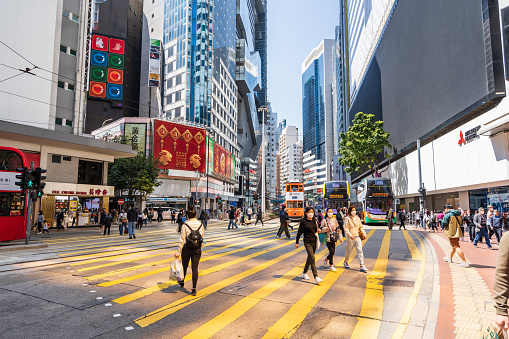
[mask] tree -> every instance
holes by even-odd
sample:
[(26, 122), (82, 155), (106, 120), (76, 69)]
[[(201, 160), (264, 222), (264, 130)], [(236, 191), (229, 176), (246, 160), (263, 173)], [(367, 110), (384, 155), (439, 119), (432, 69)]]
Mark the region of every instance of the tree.
[[(393, 149), (388, 140), (390, 133), (384, 131), (383, 125), (384, 121), (375, 121), (375, 116), (372, 114), (366, 114), (362, 112), (358, 112), (355, 117), (352, 124), (346, 133), (340, 133), (339, 151), (340, 157), (339, 161), (341, 165), (345, 166), (345, 171), (350, 174), (354, 172), (358, 172), (367, 167), (375, 177), (380, 177), (382, 172), (380, 168), (378, 155), (383, 153), (386, 148)], [(383, 158), (389, 158), (390, 154), (385, 154)]]
[(117, 159), (110, 165), (108, 175), (108, 184), (115, 186), (116, 189), (122, 191), (127, 191), (129, 200), (130, 200), (134, 197), (136, 193), (144, 197), (154, 191), (154, 188), (161, 185), (161, 183), (158, 179), (159, 173), (158, 162), (151, 156), (147, 156), (140, 152), (136, 157)]

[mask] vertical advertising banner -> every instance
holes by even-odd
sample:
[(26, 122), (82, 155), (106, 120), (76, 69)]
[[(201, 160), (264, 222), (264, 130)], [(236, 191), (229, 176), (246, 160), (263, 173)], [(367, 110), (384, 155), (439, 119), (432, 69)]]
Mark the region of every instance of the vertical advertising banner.
[(208, 167), (207, 172), (209, 173), (213, 173), (214, 167), (214, 141), (209, 137), (207, 137), (207, 163)]
[(127, 143), (132, 145), (133, 149), (137, 152), (141, 152), (145, 153), (146, 147), (146, 124), (136, 124), (126, 123), (124, 126), (124, 135)]
[(236, 159), (234, 155), (232, 153), (231, 158), (231, 179), (234, 180), (235, 180), (236, 174), (235, 176), (236, 163)]
[(159, 87), (160, 83), (160, 63), (161, 45), (161, 41), (156, 39), (151, 39), (149, 49), (149, 87)]
[(91, 39), (92, 47), (90, 62), (89, 89), (89, 96), (96, 99), (117, 100), (122, 100), (123, 96), (123, 79), (125, 40), (98, 35), (92, 35)]
[(206, 140), (206, 133), (205, 129), (198, 128), (159, 120), (154, 120), (154, 135), (153, 139), (154, 151), (154, 157), (159, 160), (159, 168), (163, 169), (167, 169), (205, 172), (206, 168), (206, 153), (207, 149)]

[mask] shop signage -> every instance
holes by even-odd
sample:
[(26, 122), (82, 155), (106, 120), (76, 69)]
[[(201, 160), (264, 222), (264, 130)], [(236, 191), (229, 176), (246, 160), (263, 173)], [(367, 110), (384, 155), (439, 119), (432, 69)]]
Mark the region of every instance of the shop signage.
[(160, 59), (161, 45), (161, 41), (156, 39), (150, 39), (149, 57), (149, 77), (148, 81), (149, 83), (149, 87), (159, 87), (160, 83)]
[(77, 211), (78, 201), (76, 200), (71, 200), (69, 203), (69, 210), (72, 211)]
[(322, 189), (320, 188), (318, 188), (317, 191), (317, 193), (322, 193)]
[(479, 139), (479, 135), (477, 133), (481, 127), (480, 125), (467, 131), (463, 134), (462, 130), (461, 132), (460, 130), (460, 137), (458, 143), (459, 146), (461, 146), (471, 142), (475, 140)]
[(71, 195), (108, 195), (108, 191), (106, 189), (100, 190), (102, 189), (91, 189), (87, 192), (83, 191), (68, 191), (52, 190), (52, 194)]
[(205, 173), (206, 167), (206, 134), (205, 129), (183, 125), (161, 120), (154, 120), (154, 134), (153, 138), (154, 151), (154, 155), (159, 161), (159, 168), (164, 169), (182, 170)]
[(146, 124), (138, 124), (126, 123), (124, 126), (124, 135), (127, 142), (131, 144), (133, 149), (138, 152), (145, 152), (146, 146)]

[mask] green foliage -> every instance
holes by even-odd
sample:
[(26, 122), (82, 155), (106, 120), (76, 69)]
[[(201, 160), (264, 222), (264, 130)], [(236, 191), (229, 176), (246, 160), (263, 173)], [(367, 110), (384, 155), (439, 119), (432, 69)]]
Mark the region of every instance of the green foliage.
[[(339, 151), (340, 157), (339, 161), (341, 165), (345, 166), (345, 171), (350, 174), (354, 172), (358, 172), (368, 167), (373, 175), (380, 177), (381, 173), (378, 161), (377, 155), (384, 152), (384, 148), (393, 149), (388, 140), (390, 133), (384, 131), (383, 125), (384, 121), (375, 121), (375, 116), (372, 114), (365, 114), (359, 111), (355, 116), (353, 123), (347, 132), (340, 134)], [(388, 158), (390, 155), (386, 153), (385, 157)]]
[(159, 173), (159, 169), (157, 166), (157, 161), (151, 156), (146, 156), (142, 153), (139, 153), (136, 157), (117, 159), (110, 165), (108, 175), (108, 184), (115, 186), (116, 189), (122, 191), (128, 191), (128, 196), (130, 200), (136, 194), (144, 196), (153, 192), (155, 187), (162, 185), (158, 179)]

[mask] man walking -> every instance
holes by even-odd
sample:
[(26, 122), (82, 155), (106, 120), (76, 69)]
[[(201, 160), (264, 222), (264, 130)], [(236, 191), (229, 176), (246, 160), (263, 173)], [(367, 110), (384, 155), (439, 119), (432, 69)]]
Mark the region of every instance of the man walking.
[(484, 209), (485, 208), (481, 207), (479, 209), (479, 213), (474, 216), (474, 220), (473, 221), (476, 227), (476, 233), (473, 245), (474, 247), (478, 247), (477, 244), (479, 240), (480, 237), (484, 236), (486, 240), (486, 243), (489, 249), (492, 249), (489, 236), (488, 237), (487, 223), (487, 219), (484, 213)]
[(290, 219), (288, 215), (288, 208), (287, 210), (286, 206), (280, 215), (280, 228), (277, 234), (277, 237), (280, 238), (284, 230), (287, 239), (291, 239), (290, 234), (288, 227), (288, 225), (290, 221)]
[(256, 227), (257, 222), (260, 221), (263, 227), (262, 212), (260, 206), (257, 211), (256, 219), (255, 224)]
[(504, 219), (499, 213), (497, 209), (493, 210), (493, 214), (490, 218), (490, 222), (489, 223), (491, 226), (492, 231), (494, 232), (497, 240), (497, 243), (500, 244), (500, 241), (502, 237), (502, 232), (504, 228)]
[(467, 230), (469, 234), (469, 242), (473, 242), (475, 237), (475, 225), (473, 221), (474, 218), (471, 215), (471, 214), (470, 210), (467, 210), (464, 218), (464, 222), (466, 226)]
[(132, 204), (130, 209), (129, 209), (127, 213), (128, 225), (128, 229), (129, 239), (136, 239), (135, 232), (135, 227), (137, 222), (138, 216), (136, 209), (134, 209), (134, 204)]
[(235, 211), (233, 206), (231, 206), (229, 213), (229, 219), (228, 230), (229, 230), (231, 226), (233, 230), (233, 226), (238, 229), (238, 227), (235, 223)]
[(445, 236), (449, 238), (451, 249), (450, 257), (443, 257), (446, 262), (452, 263), (452, 259), (456, 251), (463, 262), (458, 265), (461, 267), (467, 268), (470, 267), (465, 258), (463, 251), (461, 250), (459, 240), (463, 235), (461, 228), (462, 222), (461, 213), (457, 210), (453, 210), (452, 204), (446, 204), (444, 208), (445, 215), (442, 221), (442, 225), (445, 231)]
[(199, 219), (203, 224), (205, 229), (207, 228), (208, 224), (209, 216), (207, 212), (203, 209), (202, 210)]
[(388, 228), (391, 232), (394, 224), (394, 212), (392, 208), (390, 208), (387, 214)]
[(406, 230), (405, 223), (406, 219), (405, 208), (401, 209), (399, 216), (400, 221), (400, 225), (399, 229), (400, 231), (402, 227), (405, 231)]
[(105, 216), (104, 219), (104, 228), (103, 235), (106, 235), (106, 231), (109, 236), (110, 234), (110, 230), (113, 220), (112, 214), (111, 212)]

